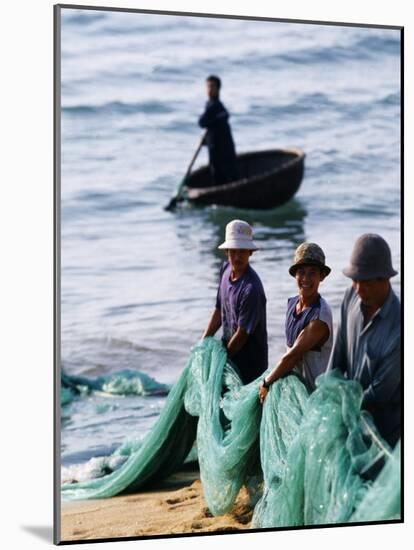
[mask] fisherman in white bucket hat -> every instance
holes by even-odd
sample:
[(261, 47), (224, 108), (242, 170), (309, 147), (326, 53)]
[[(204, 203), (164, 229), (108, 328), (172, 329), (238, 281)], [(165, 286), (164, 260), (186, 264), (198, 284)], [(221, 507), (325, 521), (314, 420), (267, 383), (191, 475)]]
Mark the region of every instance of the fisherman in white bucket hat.
[(221, 244), (218, 248), (227, 250), (234, 249), (249, 250), (254, 251), (259, 249), (253, 241), (253, 232), (251, 226), (247, 222), (240, 220), (232, 220), (226, 227), (225, 242)]
[(260, 376), (268, 367), (268, 351), (266, 321), (266, 298), (260, 278), (250, 265), (249, 260), (252, 253), (259, 249), (253, 240), (253, 233), (252, 228), (247, 222), (240, 220), (234, 220), (226, 225), (225, 241), (217, 248), (226, 251), (227, 261), (223, 264), (220, 274), (220, 281), (216, 299), (216, 305), (202, 338), (212, 336), (222, 327), (223, 331), (222, 341), (233, 363), (238, 369), (242, 381), (245, 385)]

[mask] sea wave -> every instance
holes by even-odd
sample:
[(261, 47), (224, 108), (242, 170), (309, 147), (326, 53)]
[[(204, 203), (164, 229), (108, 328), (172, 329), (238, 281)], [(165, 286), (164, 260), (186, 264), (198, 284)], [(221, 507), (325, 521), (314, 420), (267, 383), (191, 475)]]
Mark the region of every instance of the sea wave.
[(330, 45), (328, 46), (316, 46), (303, 48), (282, 53), (279, 55), (279, 59), (287, 63), (304, 64), (329, 64), (336, 63), (339, 61), (351, 60), (356, 58), (360, 59), (360, 52), (356, 52), (354, 48), (350, 48), (345, 45)]
[(292, 49), (282, 52), (265, 54), (259, 53), (255, 50), (246, 54), (243, 60), (238, 60), (237, 63), (241, 65), (248, 63), (250, 59), (256, 64), (260, 64), (261, 67), (280, 69), (288, 65), (293, 64), (307, 65), (334, 64), (340, 62), (358, 60), (359, 62), (377, 55), (381, 52), (393, 55), (398, 55), (400, 46), (399, 38), (394, 38), (382, 36), (368, 36), (357, 40), (355, 43), (320, 45), (311, 46), (296, 49)]
[(246, 115), (249, 117), (275, 117), (280, 118), (286, 115), (311, 113), (317, 111), (330, 109), (334, 111), (338, 109), (339, 104), (331, 99), (325, 93), (311, 93), (302, 95), (288, 103), (280, 104), (269, 104), (265, 105), (253, 103), (249, 106), (249, 109)]
[(148, 206), (149, 202), (141, 199), (137, 199), (136, 193), (120, 192), (115, 195), (110, 193), (94, 191), (88, 192), (86, 191), (78, 193), (68, 200), (62, 209), (62, 215), (64, 219), (69, 219), (72, 221), (79, 215), (91, 215), (93, 211), (114, 213), (122, 211), (125, 212)]
[(358, 40), (355, 46), (356, 51), (368, 53), (368, 54), (377, 56), (381, 53), (385, 53), (393, 55), (400, 55), (400, 36), (399, 31), (395, 30), (395, 37), (390, 36), (390, 31), (386, 30), (387, 36), (383, 35), (368, 35)]
[(387, 106), (388, 105), (393, 105), (393, 106), (402, 104), (401, 103), (401, 97), (399, 92), (393, 92), (395, 93), (390, 93), (384, 96), (378, 100), (378, 104)]
[(66, 9), (62, 11), (62, 17), (63, 23), (67, 23), (75, 28), (79, 26), (89, 26), (94, 24), (95, 22), (104, 20), (107, 18), (107, 14), (103, 11), (85, 10), (76, 10)]
[(175, 110), (171, 104), (171, 102), (151, 100), (153, 101), (133, 102), (113, 101), (98, 105), (84, 104), (62, 107), (63, 114), (84, 116), (102, 114), (134, 114), (138, 113), (153, 114), (168, 114), (174, 112)]
[(109, 474), (118, 469), (121, 465), (125, 463), (129, 456), (117, 454), (109, 456), (93, 457), (85, 463), (63, 466), (61, 470), (62, 484), (67, 484), (99, 478)]

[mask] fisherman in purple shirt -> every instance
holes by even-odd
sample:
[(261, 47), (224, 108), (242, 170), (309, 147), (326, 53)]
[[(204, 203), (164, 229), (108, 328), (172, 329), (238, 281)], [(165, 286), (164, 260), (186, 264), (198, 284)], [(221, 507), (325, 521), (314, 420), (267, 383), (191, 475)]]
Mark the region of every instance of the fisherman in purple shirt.
[(251, 225), (240, 220), (234, 220), (226, 226), (226, 241), (217, 248), (225, 250), (228, 261), (224, 263), (220, 273), (220, 282), (217, 294), (216, 305), (203, 336), (213, 336), (222, 325), (223, 331), (222, 341), (227, 350), (229, 357), (237, 368), (243, 383), (248, 384), (263, 374), (268, 365), (268, 351), (266, 321), (266, 298), (260, 278), (250, 265), (249, 260), (252, 253), (258, 248), (253, 241)]

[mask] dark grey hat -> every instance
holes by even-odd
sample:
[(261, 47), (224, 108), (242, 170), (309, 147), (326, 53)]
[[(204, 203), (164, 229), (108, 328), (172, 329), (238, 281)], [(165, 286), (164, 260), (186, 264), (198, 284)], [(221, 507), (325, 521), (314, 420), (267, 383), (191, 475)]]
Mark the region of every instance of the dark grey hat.
[(323, 251), (317, 244), (313, 243), (303, 243), (296, 249), (293, 261), (293, 265), (291, 265), (289, 269), (289, 273), (294, 277), (299, 266), (304, 265), (312, 265), (319, 266), (322, 270), (326, 277), (332, 271), (325, 263), (325, 256)]
[(343, 270), (344, 275), (354, 280), (365, 280), (377, 278), (389, 278), (395, 276), (398, 272), (393, 269), (390, 248), (385, 240), (378, 234), (367, 233), (359, 237), (355, 243), (352, 253), (349, 266)]

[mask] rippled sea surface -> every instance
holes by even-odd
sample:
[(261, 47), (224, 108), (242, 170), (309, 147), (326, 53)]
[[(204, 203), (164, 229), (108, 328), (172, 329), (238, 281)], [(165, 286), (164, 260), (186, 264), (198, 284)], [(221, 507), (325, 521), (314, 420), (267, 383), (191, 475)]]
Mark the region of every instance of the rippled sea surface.
[[(355, 239), (363, 232), (380, 232), (391, 246), (395, 268), (400, 271), (400, 38), (398, 30), (102, 11), (62, 9), (62, 47), (61, 310), (62, 363), (66, 373), (94, 377), (127, 369), (142, 371), (162, 383), (173, 384), (184, 366), (191, 346), (200, 338), (214, 304), (222, 253), (216, 248), (224, 239), (225, 224), (236, 217), (251, 222), (260, 251), (252, 256), (252, 264), (261, 277), (267, 295), (270, 360), (273, 364), (284, 349), (284, 315), (287, 298), (295, 294), (295, 282), (287, 272), (296, 246), (305, 240), (317, 242), (324, 250), (332, 273), (319, 290), (332, 306), (336, 324), (342, 296), (349, 282), (342, 274)], [(305, 176), (296, 197), (283, 207), (265, 212), (216, 207), (184, 208), (172, 214), (163, 210), (184, 174), (202, 135), (197, 120), (205, 105), (205, 77), (211, 73), (219, 74), (223, 83), (221, 98), (231, 115), (231, 125), (238, 152), (272, 148), (299, 147), (306, 153)], [(166, 397), (92, 395), (77, 399), (63, 408), (62, 461), (65, 466), (84, 464), (92, 457), (107, 455), (125, 440), (140, 440), (153, 423)], [(207, 164), (207, 153), (203, 149), (195, 165)], [(400, 294), (400, 275), (393, 279), (394, 289)]]

